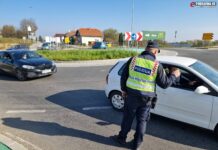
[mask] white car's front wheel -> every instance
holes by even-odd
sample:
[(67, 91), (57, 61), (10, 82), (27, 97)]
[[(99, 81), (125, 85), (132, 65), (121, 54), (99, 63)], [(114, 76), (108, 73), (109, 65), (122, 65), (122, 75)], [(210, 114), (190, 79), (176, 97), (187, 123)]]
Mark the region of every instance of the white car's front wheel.
[(125, 103), (123, 98), (121, 92), (115, 91), (111, 93), (110, 96), (110, 101), (112, 105), (115, 110), (119, 110), (119, 111), (124, 109), (124, 103)]

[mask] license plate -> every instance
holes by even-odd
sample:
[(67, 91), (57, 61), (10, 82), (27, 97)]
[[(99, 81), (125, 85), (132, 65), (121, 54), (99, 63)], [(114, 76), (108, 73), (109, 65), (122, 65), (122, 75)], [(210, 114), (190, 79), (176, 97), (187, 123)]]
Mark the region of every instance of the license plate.
[(51, 69), (46, 69), (41, 71), (43, 72), (41, 73), (46, 74), (51, 72)]

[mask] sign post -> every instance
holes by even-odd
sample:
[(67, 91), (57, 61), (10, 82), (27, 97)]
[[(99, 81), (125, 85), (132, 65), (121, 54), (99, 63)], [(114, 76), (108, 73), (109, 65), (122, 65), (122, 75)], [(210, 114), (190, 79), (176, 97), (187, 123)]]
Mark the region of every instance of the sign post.
[(27, 34), (29, 40), (30, 38), (30, 34), (32, 30), (30, 25), (28, 26), (27, 27)]
[(202, 39), (203, 41), (203, 46), (206, 47), (206, 41), (211, 41), (213, 38), (213, 33), (203, 33)]

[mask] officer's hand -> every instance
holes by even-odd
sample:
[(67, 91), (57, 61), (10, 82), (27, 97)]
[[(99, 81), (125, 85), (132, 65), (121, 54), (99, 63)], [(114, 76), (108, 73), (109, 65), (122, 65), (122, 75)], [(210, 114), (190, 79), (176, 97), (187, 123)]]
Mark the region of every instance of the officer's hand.
[(127, 97), (127, 93), (123, 91), (122, 92), (122, 97), (125, 98)]
[(177, 79), (181, 74), (180, 70), (179, 69), (175, 69), (170, 73), (176, 76)]

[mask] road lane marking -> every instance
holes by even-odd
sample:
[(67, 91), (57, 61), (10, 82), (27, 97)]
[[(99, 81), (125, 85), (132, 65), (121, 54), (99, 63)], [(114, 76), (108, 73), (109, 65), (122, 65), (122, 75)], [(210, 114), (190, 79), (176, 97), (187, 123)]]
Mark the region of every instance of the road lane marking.
[(91, 110), (99, 110), (108, 109), (112, 109), (112, 107), (110, 106), (96, 106), (94, 107), (85, 107), (81, 110), (86, 110), (84, 111)]
[(3, 133), (10, 138), (14, 139), (22, 143), (24, 143), (30, 146), (35, 150), (42, 150), (42, 149), (31, 143), (30, 142), (23, 139), (8, 132)]
[(47, 111), (45, 110), (10, 110), (6, 111), (6, 114), (12, 114), (25, 113), (44, 113)]

